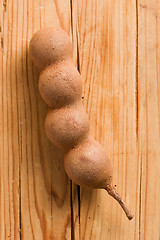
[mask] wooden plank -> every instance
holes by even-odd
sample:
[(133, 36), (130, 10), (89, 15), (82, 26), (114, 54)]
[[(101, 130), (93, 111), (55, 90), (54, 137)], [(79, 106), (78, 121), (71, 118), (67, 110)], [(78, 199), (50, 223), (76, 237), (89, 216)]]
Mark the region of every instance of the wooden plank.
[[(114, 200), (110, 198), (104, 190), (95, 190), (81, 189), (80, 214), (80, 239), (97, 239), (101, 240), (106, 239), (138, 239), (139, 215), (139, 165), (137, 147), (137, 100), (136, 89), (137, 85), (136, 70), (136, 43), (137, 39), (136, 26), (136, 2), (132, 0), (127, 1), (109, 1), (105, 0), (99, 1), (90, 1), (78, 1), (77, 8), (77, 14), (73, 19), (73, 30), (76, 26), (76, 32), (78, 44), (79, 60), (80, 71), (83, 79), (83, 89), (84, 104), (90, 119), (91, 131), (94, 137), (106, 148), (114, 166), (114, 177), (113, 181), (117, 186), (117, 188), (132, 209), (135, 215), (134, 219), (130, 222), (126, 218), (119, 206)], [(75, 205), (75, 212), (78, 210)]]
[(139, 157), (141, 160), (141, 187), (142, 185), (141, 194), (140, 221), (140, 234), (139, 239), (152, 239), (159, 240), (160, 236), (160, 209), (159, 205), (160, 199), (159, 191), (160, 185), (160, 77), (159, 76), (160, 70), (160, 2), (155, 0), (150, 1), (138, 0), (138, 5), (138, 74), (139, 79), (138, 84), (139, 114), (139, 122), (138, 126), (139, 130)]
[(0, 82), (1, 90), (0, 107), (2, 116), (0, 124), (1, 157), (0, 164), (0, 211), (1, 215), (0, 220), (0, 239), (40, 239), (71, 239), (71, 221), (70, 198), (70, 185), (63, 166), (63, 154), (51, 144), (44, 134), (44, 121), (47, 107), (41, 98), (39, 94), (37, 85), (38, 81), (38, 72), (32, 65), (28, 52), (29, 42), (34, 32), (43, 27), (52, 26), (60, 26), (70, 34), (70, 0), (64, 1), (41, 0), (35, 1), (29, 0), (3, 1), (1, 0), (0, 5), (1, 16), (0, 35), (1, 39), (0, 60), (1, 75)]
[(17, 29), (16, 26), (16, 17), (13, 13), (13, 5), (8, 6), (6, 1), (0, 1), (0, 37), (1, 41), (0, 48), (0, 104), (0, 239), (20, 239), (20, 213), (19, 209), (20, 205), (20, 192), (19, 175), (20, 153), (19, 143), (20, 143), (19, 133), (18, 114), (19, 114), (18, 107), (17, 79), (16, 76), (16, 54), (13, 54), (16, 45), (16, 41), (15, 43)]
[[(24, 141), (29, 142), (32, 147), (30, 151), (30, 156), (24, 156), (26, 161), (22, 167), (22, 172), (24, 168), (25, 170), (22, 175), (23, 177), (26, 172), (26, 177), (22, 180), (23, 186), (29, 185), (28, 192), (25, 190), (22, 196), (23, 202), (22, 223), (25, 223), (22, 227), (22, 236), (27, 239), (29, 238), (47, 239), (70, 239), (71, 231), (70, 197), (70, 192), (68, 179), (66, 176), (63, 165), (63, 154), (50, 143), (46, 137), (44, 131), (44, 121), (46, 113), (46, 106), (39, 96), (37, 85), (37, 73), (33, 69), (29, 59), (27, 59), (28, 63), (28, 79), (34, 79), (33, 83), (27, 83), (27, 78), (24, 85), (27, 96), (26, 103), (28, 100), (28, 107), (26, 111), (28, 115), (28, 123), (26, 120), (26, 130), (24, 127), (24, 136), (26, 135), (26, 139), (24, 138)], [(66, 30), (69, 34), (70, 22), (70, 8), (69, 1), (67, 1), (62, 10), (61, 6), (63, 1), (41, 1), (37, 2), (30, 1), (30, 5), (24, 2), (24, 9), (28, 9), (28, 10), (29, 14), (24, 22), (28, 19), (28, 26), (34, 26), (34, 30), (28, 36), (24, 34), (25, 38), (30, 39), (34, 32), (40, 28), (50, 26), (60, 26)], [(30, 232), (30, 238), (26, 223), (26, 219), (28, 224)], [(29, 102), (32, 103), (32, 108), (29, 108)], [(32, 24), (33, 19), (35, 19), (35, 23)], [(29, 10), (31, 9), (36, 10), (32, 12)], [(30, 128), (30, 132), (28, 131), (28, 127)], [(24, 58), (26, 57), (24, 52)], [(33, 142), (33, 137), (35, 138)], [(30, 184), (27, 183), (28, 180)]]

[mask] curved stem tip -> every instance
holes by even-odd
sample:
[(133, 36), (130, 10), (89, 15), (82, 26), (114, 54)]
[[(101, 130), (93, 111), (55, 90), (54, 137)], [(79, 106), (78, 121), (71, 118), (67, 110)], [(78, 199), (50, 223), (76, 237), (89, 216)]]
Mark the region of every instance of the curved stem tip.
[(133, 218), (133, 214), (132, 213), (128, 208), (126, 204), (123, 200), (122, 198), (116, 190), (114, 186), (110, 185), (107, 185), (105, 189), (108, 193), (108, 194), (118, 201), (118, 202), (124, 211), (128, 219), (131, 220)]

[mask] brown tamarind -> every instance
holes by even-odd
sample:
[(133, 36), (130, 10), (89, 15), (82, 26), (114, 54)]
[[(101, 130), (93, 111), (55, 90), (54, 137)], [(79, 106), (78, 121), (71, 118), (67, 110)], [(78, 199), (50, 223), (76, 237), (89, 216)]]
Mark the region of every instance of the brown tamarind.
[(35, 33), (30, 42), (30, 55), (36, 67), (40, 70), (39, 85), (39, 90), (42, 97), (49, 107), (45, 122), (45, 130), (46, 134), (52, 143), (64, 151), (64, 163), (65, 169), (68, 175), (73, 182), (81, 186), (86, 187), (105, 189), (110, 195), (118, 201), (129, 219), (134, 218), (131, 212), (127, 207), (125, 203), (112, 184), (112, 165), (105, 150), (90, 134), (89, 121), (81, 101), (82, 91), (82, 84), (81, 77), (72, 60), (72, 44), (70, 39), (66, 32), (61, 29), (53, 28), (45, 28)]

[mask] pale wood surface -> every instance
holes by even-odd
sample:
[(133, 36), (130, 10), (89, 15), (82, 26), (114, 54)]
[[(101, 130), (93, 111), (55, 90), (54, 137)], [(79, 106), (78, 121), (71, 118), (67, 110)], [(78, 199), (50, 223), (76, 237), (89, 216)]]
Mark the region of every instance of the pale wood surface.
[[(0, 101), (0, 239), (25, 240), (60, 240), (81, 240), (126, 240), (130, 239), (141, 240), (160, 240), (160, 196), (159, 192), (160, 186), (160, 46), (160, 3), (156, 0), (127, 0), (121, 1), (93, 0), (33, 0), (0, 0)], [(28, 52), (29, 42), (34, 32), (43, 27), (60, 26), (67, 31), (73, 40), (74, 60), (81, 73), (83, 81), (83, 102), (89, 117), (93, 136), (106, 148), (114, 166), (114, 183), (134, 213), (134, 219), (129, 222), (119, 206), (104, 190), (92, 190), (79, 188), (70, 182), (65, 173), (63, 165), (63, 154), (50, 143), (44, 134), (44, 121), (47, 107), (40, 97), (37, 86), (39, 73), (32, 64)]]
[(160, 6), (160, 2), (155, 0), (148, 0), (146, 1), (139, 1), (138, 12), (138, 34), (139, 38), (138, 45), (138, 94), (139, 98), (138, 127), (139, 138), (138, 153), (141, 167), (140, 176), (141, 188), (140, 195), (141, 207), (139, 212), (140, 214), (140, 239), (160, 239), (160, 205), (159, 207), (160, 197), (159, 191), (160, 187), (160, 74)]

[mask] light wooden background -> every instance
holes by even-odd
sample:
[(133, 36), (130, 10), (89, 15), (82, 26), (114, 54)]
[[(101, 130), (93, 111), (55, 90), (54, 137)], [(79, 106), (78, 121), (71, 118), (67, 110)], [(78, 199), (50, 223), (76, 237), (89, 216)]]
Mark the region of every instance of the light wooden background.
[[(154, 0), (73, 0), (0, 0), (0, 239), (23, 240), (110, 240), (160, 240), (160, 235), (160, 94), (160, 0)], [(70, 182), (65, 173), (63, 165), (63, 154), (50, 143), (44, 134), (44, 121), (47, 107), (41, 98), (37, 86), (39, 73), (32, 64), (28, 51), (29, 42), (34, 32), (41, 28), (50, 26), (61, 26), (72, 37), (74, 52), (74, 60), (83, 78), (83, 102), (90, 119), (92, 133), (97, 140), (106, 148), (114, 166), (114, 183), (134, 213), (133, 221), (128, 221), (118, 204), (103, 190), (88, 190), (79, 188)]]

